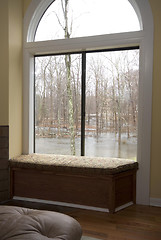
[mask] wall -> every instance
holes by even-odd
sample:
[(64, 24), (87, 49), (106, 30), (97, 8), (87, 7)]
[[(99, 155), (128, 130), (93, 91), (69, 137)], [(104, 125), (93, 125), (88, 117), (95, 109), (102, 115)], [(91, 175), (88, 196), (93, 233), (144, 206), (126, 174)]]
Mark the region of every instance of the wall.
[(31, 2), (31, 0), (23, 0), (23, 13), (25, 16), (25, 12), (26, 12), (28, 7)]
[(160, 199), (158, 202), (161, 207), (161, 159), (160, 161), (161, 155), (161, 151), (160, 153), (161, 147), (161, 106), (160, 108), (161, 100), (161, 29), (160, 25), (161, 21), (161, 1), (159, 0), (149, 0), (152, 9), (154, 21), (154, 54), (153, 75), (153, 93), (152, 114), (152, 134), (151, 155), (151, 194), (152, 202), (154, 203), (156, 199)]
[(22, 61), (22, 25), (23, 13), (22, 11), (23, 7), (22, 0), (8, 0), (9, 22), (9, 147), (9, 156), (10, 158), (14, 156), (20, 155), (22, 151), (22, 67), (23, 69)]
[(8, 161), (9, 157), (21, 154), (22, 150), (22, 26), (23, 4), (22, 0), (7, 0), (3, 1), (0, 1), (0, 50), (1, 54), (0, 63), (0, 201), (5, 201), (9, 196), (9, 182)]
[(8, 130), (9, 118), (9, 108), (8, 110), (9, 102), (9, 93), (8, 89), (9, 85), (9, 73), (8, 69), (9, 63), (9, 59), (8, 38), (8, 2), (6, 1), (0, 1), (0, 50), (1, 54), (0, 63), (0, 201), (3, 201), (7, 199), (9, 195), (8, 166), (9, 148), (8, 144), (9, 138)]
[(8, 111), (9, 95), (8, 88), (9, 84), (9, 80), (8, 75), (9, 77), (8, 67), (9, 63), (9, 59), (8, 38), (8, 5), (7, 1), (0, 1), (0, 51), (1, 55), (0, 60), (0, 125), (8, 125), (9, 123), (9, 109)]

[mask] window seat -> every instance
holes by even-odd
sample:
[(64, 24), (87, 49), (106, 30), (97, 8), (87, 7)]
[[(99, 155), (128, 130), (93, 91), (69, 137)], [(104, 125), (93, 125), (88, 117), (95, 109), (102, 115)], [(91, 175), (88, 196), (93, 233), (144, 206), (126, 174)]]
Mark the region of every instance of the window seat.
[(91, 207), (102, 210), (106, 210), (114, 213), (119, 208), (127, 205), (130, 203), (135, 203), (136, 193), (136, 172), (138, 167), (138, 163), (132, 160), (111, 158), (94, 157), (70, 156), (47, 154), (30, 154), (28, 155), (24, 155), (14, 158), (9, 161), (11, 176), (11, 197), (15, 196), (20, 197), (39, 199), (47, 200), (62, 203), (72, 204), (76, 206), (80, 205), (86, 207)]

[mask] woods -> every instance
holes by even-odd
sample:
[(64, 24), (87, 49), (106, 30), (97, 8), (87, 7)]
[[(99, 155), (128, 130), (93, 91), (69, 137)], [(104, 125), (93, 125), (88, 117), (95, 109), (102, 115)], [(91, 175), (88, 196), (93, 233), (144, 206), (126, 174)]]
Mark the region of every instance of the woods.
[[(126, 50), (122, 51), (93, 53), (87, 53), (86, 66), (86, 81), (85, 132), (85, 137), (94, 137), (98, 138), (103, 133), (114, 132), (119, 143), (121, 143), (121, 135), (126, 133), (127, 138), (133, 137), (137, 137), (138, 97), (138, 83), (139, 77), (138, 73), (139, 63), (139, 50)], [(35, 118), (36, 138), (40, 137), (55, 138), (71, 138), (71, 154), (75, 156), (75, 138), (80, 137), (81, 131), (81, 80), (82, 70), (81, 68), (82, 54), (68, 54), (66, 55), (61, 55), (41, 57), (36, 57), (35, 74)]]
[[(128, 50), (106, 51), (95, 52), (69, 53), (57, 55), (40, 57), (35, 57), (35, 138), (50, 138), (69, 139), (70, 155), (76, 155), (76, 138), (81, 137), (81, 149), (84, 145), (86, 137), (93, 137), (99, 139), (100, 135), (104, 133), (114, 133), (117, 140), (120, 146), (122, 139), (122, 133), (126, 134), (128, 140), (131, 136), (137, 138), (137, 125), (138, 103), (139, 55), (139, 50), (135, 49)], [(59, 14), (55, 11), (51, 12), (56, 18), (59, 30), (64, 35), (64, 39), (68, 40), (72, 37), (74, 21), (73, 20), (73, 13), (69, 7), (70, 0), (61, 0), (59, 6)], [(82, 65), (83, 53), (86, 60)], [(83, 72), (86, 76), (86, 79), (82, 80)], [(82, 149), (80, 155), (85, 155)]]

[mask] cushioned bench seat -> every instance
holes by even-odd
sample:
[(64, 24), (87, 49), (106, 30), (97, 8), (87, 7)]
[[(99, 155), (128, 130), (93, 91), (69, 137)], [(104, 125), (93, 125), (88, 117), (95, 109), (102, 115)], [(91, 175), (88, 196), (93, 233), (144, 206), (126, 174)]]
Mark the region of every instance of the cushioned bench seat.
[(71, 217), (60, 213), (48, 211), (34, 210), (25, 208), (9, 206), (0, 206), (0, 240), (33, 240), (31, 239), (38, 240), (52, 239), (55, 240), (80, 240), (82, 233), (81, 227), (77, 221)]
[(137, 162), (127, 159), (105, 158), (71, 156), (67, 156), (47, 154), (32, 154), (28, 155), (22, 155), (10, 160), (12, 197), (15, 196), (43, 199), (53, 201), (84, 205), (85, 206), (92, 206), (98, 208), (108, 209), (113, 212), (119, 207), (130, 202), (135, 202), (136, 172), (138, 166)]

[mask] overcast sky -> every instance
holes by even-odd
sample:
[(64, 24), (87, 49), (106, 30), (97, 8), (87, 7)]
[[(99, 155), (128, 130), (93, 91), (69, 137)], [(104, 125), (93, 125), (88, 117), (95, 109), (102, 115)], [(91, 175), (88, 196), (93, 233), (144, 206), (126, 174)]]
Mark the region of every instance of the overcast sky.
[[(70, 26), (72, 21), (72, 33), (71, 37), (76, 37), (97, 35), (120, 32), (135, 31), (140, 30), (139, 22), (136, 13), (131, 5), (128, 0), (69, 0), (69, 24)], [(55, 0), (48, 9), (45, 13), (42, 19), (39, 24), (36, 34), (35, 40), (39, 41), (64, 38), (64, 33), (60, 24), (60, 22), (63, 26), (63, 17), (62, 13), (61, 0)]]

